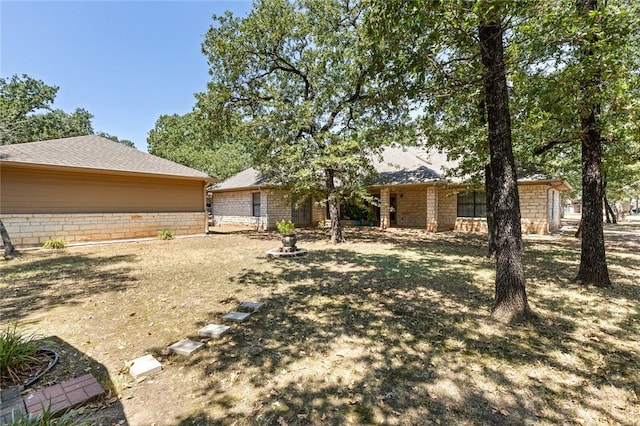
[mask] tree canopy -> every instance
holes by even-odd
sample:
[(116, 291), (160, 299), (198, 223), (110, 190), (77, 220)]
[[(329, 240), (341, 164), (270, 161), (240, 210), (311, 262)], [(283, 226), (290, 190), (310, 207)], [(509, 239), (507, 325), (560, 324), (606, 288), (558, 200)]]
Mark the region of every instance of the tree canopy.
[(315, 0), (266, 0), (256, 3), (247, 17), (241, 19), (228, 15), (215, 17), (216, 22), (207, 33), (203, 50), (209, 61), (211, 78), (207, 92), (201, 96), (199, 104), (213, 121), (232, 112), (242, 117), (244, 128), (254, 144), (253, 160), (263, 174), (273, 182), (288, 188), (298, 197), (313, 195), (329, 205), (333, 243), (342, 241), (338, 210), (341, 200), (360, 192), (362, 179), (370, 170), (369, 154), (394, 141), (400, 141), (408, 132), (408, 106), (392, 103), (380, 96), (379, 85), (373, 74), (373, 55), (363, 32), (364, 9), (360, 2)]
[(209, 121), (199, 115), (198, 108), (191, 112), (184, 115), (163, 115), (156, 121), (155, 128), (150, 131), (147, 141), (150, 153), (199, 170), (220, 179), (225, 179), (237, 173), (250, 166), (250, 154), (251, 146), (249, 140), (244, 136), (241, 127), (237, 121), (212, 129)]
[[(49, 85), (44, 82), (25, 75), (14, 75), (9, 79), (0, 78), (0, 145), (5, 145), (95, 134), (91, 121), (94, 116), (82, 108), (78, 108), (71, 113), (52, 108), (59, 87)], [(116, 137), (103, 132), (98, 132), (97, 134), (120, 143), (133, 147), (133, 142), (126, 140), (121, 140)]]

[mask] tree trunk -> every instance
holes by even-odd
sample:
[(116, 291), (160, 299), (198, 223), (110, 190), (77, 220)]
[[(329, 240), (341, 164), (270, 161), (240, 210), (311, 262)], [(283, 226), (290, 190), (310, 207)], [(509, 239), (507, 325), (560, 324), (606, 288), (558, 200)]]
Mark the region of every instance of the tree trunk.
[(582, 219), (580, 219), (578, 226), (578, 227), (575, 234), (575, 238), (581, 238), (582, 234)]
[[(599, 94), (600, 94), (601, 77), (598, 71), (587, 72), (592, 67), (595, 60), (592, 45), (597, 42), (598, 36), (592, 33), (584, 42), (581, 49), (583, 65), (585, 75), (582, 82), (582, 93), (583, 99), (580, 112), (581, 124), (582, 174), (582, 199), (583, 203), (582, 222), (581, 256), (579, 269), (575, 281), (584, 285), (592, 284), (599, 287), (606, 287), (611, 285), (608, 272), (604, 242), (602, 209), (603, 203), (603, 186), (601, 133), (599, 124), (600, 108)], [(598, 8), (598, 0), (578, 0), (576, 6), (580, 15), (587, 19), (590, 13)]]
[(616, 214), (609, 203), (606, 194), (606, 189), (607, 183), (606, 178), (603, 174), (603, 179), (602, 190), (606, 219), (606, 223), (610, 223), (617, 224), (617, 219)]
[(603, 193), (603, 196), (605, 208), (607, 219), (607, 223), (610, 223), (617, 224), (617, 214), (612, 208), (606, 196), (606, 193)]
[(15, 249), (12, 243), (9, 235), (1, 219), (0, 220), (0, 235), (1, 235), (4, 247), (4, 258), (13, 258), (17, 257), (19, 253)]
[(342, 233), (342, 228), (340, 223), (339, 206), (339, 199), (335, 189), (334, 174), (332, 170), (326, 170), (326, 186), (328, 197), (329, 214), (331, 223), (330, 227), (331, 233), (331, 244), (343, 243), (344, 239)]
[(494, 183), (492, 200), (495, 228), (496, 274), (495, 289), (495, 303), (492, 310), (492, 316), (500, 321), (509, 322), (527, 318), (532, 315), (528, 303), (525, 287), (524, 273), (522, 263), (522, 248), (521, 221), (515, 164), (512, 148), (512, 141), (510, 117), (503, 51), (503, 34), (499, 16), (495, 16), (495, 12), (488, 12), (493, 15), (479, 25), (479, 36), (482, 62), (484, 66), (484, 86), (487, 112), (491, 175)]
[(606, 223), (610, 224), (612, 223), (610, 211), (610, 208), (607, 201), (606, 196), (604, 198), (604, 203), (605, 209), (604, 207), (605, 215), (605, 219)]
[(485, 183), (486, 205), (486, 211), (488, 234), (488, 250), (487, 257), (492, 257), (496, 251), (496, 232), (494, 212), (494, 206), (493, 208), (494, 201), (493, 199), (495, 182), (494, 183), (490, 165), (489, 164), (485, 166)]

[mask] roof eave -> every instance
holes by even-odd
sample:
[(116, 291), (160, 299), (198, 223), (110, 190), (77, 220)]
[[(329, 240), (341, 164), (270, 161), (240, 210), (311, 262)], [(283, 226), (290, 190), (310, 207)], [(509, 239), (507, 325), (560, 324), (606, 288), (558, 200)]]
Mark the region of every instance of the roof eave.
[(210, 183), (217, 182), (218, 179), (208, 176), (204, 176), (200, 177), (196, 176), (179, 175), (156, 173), (150, 173), (130, 171), (109, 169), (88, 168), (69, 166), (65, 166), (37, 163), (19, 162), (4, 160), (0, 160), (0, 165), (6, 165), (17, 166), (32, 169), (43, 169), (55, 171), (79, 171), (98, 174), (128, 176), (140, 176), (161, 178), (174, 179), (181, 179), (199, 181), (204, 181)]

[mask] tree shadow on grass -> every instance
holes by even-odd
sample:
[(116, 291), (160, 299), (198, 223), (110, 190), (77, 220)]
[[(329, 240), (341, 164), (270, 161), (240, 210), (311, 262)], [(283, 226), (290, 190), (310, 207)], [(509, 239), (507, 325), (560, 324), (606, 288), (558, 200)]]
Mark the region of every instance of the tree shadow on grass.
[[(589, 312), (536, 292), (536, 304), (552, 313), (533, 323), (511, 326), (496, 325), (487, 316), (493, 297), (493, 262), (485, 260), (483, 239), (454, 235), (433, 241), (428, 237), (408, 240), (400, 236), (385, 235), (382, 240), (394, 249), (366, 254), (340, 247), (310, 252), (309, 257), (283, 260), (262, 260), (272, 268), (247, 268), (234, 282), (273, 289), (264, 310), (191, 358), (177, 360), (186, 367), (201, 369), (202, 393), (212, 410), (201, 410), (180, 421), (180, 425), (211, 424), (436, 424), (560, 424), (590, 417), (630, 426), (634, 421), (627, 411), (612, 412), (598, 402), (608, 397), (607, 388), (638, 393), (633, 372), (640, 363), (640, 355), (627, 348), (579, 335), (578, 318)], [(540, 275), (550, 277), (558, 271), (544, 269), (549, 257), (545, 250), (532, 249), (529, 259)], [(560, 250), (549, 255), (570, 262), (565, 251)], [(594, 364), (594, 355), (604, 357), (598, 365)], [(215, 312), (209, 316), (218, 318), (223, 312)], [(637, 320), (627, 317), (630, 324)]]
[(84, 255), (55, 254), (44, 258), (41, 256), (36, 258), (31, 254), (24, 254), (21, 259), (1, 264), (2, 282), (0, 286), (3, 294), (0, 315), (3, 321), (16, 321), (38, 310), (47, 310), (56, 306), (80, 303), (80, 299), (86, 296), (108, 292), (117, 292), (128, 288), (135, 279), (131, 274), (136, 257), (129, 255), (119, 255), (104, 257), (92, 257)]

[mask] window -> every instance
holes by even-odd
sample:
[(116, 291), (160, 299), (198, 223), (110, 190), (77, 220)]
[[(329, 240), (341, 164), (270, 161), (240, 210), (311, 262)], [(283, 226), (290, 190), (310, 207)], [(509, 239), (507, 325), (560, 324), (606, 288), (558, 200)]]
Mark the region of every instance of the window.
[(261, 209), (261, 200), (260, 193), (252, 193), (252, 197), (253, 215), (255, 217), (260, 217), (261, 215), (260, 211)]
[(483, 192), (477, 192), (462, 193), (458, 194), (457, 199), (457, 217), (486, 217), (486, 194)]

